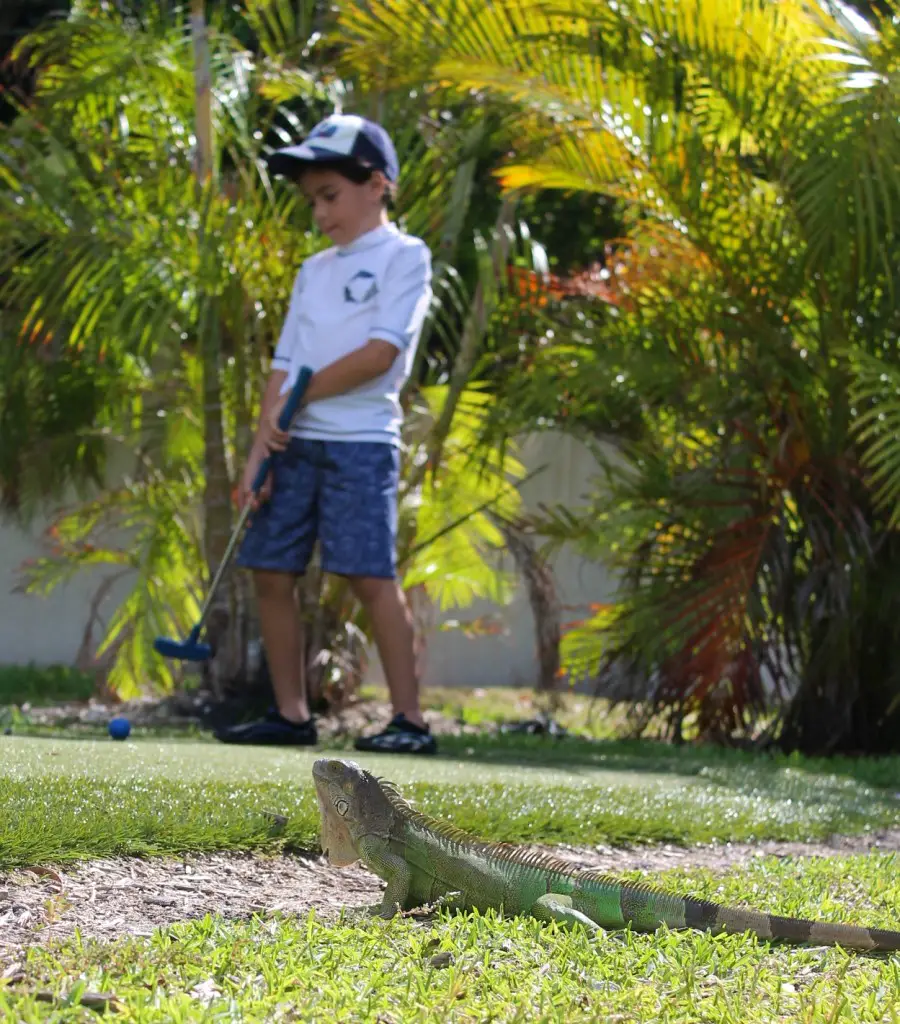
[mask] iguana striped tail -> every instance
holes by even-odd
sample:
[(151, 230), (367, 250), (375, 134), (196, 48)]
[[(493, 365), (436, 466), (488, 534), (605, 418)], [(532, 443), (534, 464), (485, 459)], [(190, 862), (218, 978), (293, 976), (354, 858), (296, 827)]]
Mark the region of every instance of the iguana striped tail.
[(618, 882), (622, 918), (638, 930), (653, 930), (661, 924), (680, 929), (693, 928), (740, 934), (750, 932), (764, 939), (784, 940), (865, 950), (900, 950), (900, 932), (881, 929), (784, 917), (743, 909), (723, 906), (709, 901), (671, 895), (655, 889)]

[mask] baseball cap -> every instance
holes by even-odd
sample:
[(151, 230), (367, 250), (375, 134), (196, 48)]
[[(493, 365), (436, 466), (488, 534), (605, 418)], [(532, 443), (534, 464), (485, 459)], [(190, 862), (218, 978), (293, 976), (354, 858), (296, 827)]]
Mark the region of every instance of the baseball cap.
[(354, 161), (362, 166), (382, 171), (389, 181), (396, 182), (399, 175), (399, 163), (394, 146), (387, 132), (378, 124), (360, 116), (347, 114), (332, 114), (315, 126), (302, 143), (277, 150), (268, 159), (269, 169), (275, 174), (289, 173), (296, 168), (296, 163), (312, 163), (345, 159)]

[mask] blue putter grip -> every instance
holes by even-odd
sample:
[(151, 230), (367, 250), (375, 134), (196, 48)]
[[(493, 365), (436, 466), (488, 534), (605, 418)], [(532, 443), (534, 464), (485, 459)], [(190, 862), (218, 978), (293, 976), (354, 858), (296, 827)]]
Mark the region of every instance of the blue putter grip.
[[(279, 417), (278, 424), (281, 430), (285, 431), (289, 428), (313, 373), (310, 368), (305, 366), (300, 369), (296, 382), (290, 392)], [(272, 456), (268, 455), (262, 462), (253, 483), (252, 488), (253, 493), (258, 493), (264, 484), (270, 469)]]

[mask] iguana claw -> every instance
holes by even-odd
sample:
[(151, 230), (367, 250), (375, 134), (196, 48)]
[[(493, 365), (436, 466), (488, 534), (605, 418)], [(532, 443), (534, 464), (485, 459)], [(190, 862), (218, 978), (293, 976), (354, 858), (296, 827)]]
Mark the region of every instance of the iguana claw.
[(395, 902), (383, 902), (375, 904), (368, 908), (371, 915), (387, 920), (391, 919), (401, 912), (399, 904)]

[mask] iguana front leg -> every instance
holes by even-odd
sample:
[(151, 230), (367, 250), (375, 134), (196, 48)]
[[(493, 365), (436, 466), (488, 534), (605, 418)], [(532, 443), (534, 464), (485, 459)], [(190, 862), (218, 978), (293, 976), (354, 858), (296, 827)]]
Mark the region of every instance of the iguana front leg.
[(387, 919), (392, 917), (400, 910), (407, 909), (412, 873), (409, 864), (399, 855), (391, 851), (385, 842), (368, 838), (359, 841), (358, 846), (361, 859), (365, 865), (387, 883), (381, 904), (373, 908), (374, 912)]
[(538, 898), (530, 908), (530, 914), (539, 920), (546, 921), (554, 921), (566, 927), (578, 924), (586, 928), (590, 934), (595, 934), (601, 930), (599, 926), (582, 912), (574, 908), (572, 898), (566, 895), (549, 893)]

